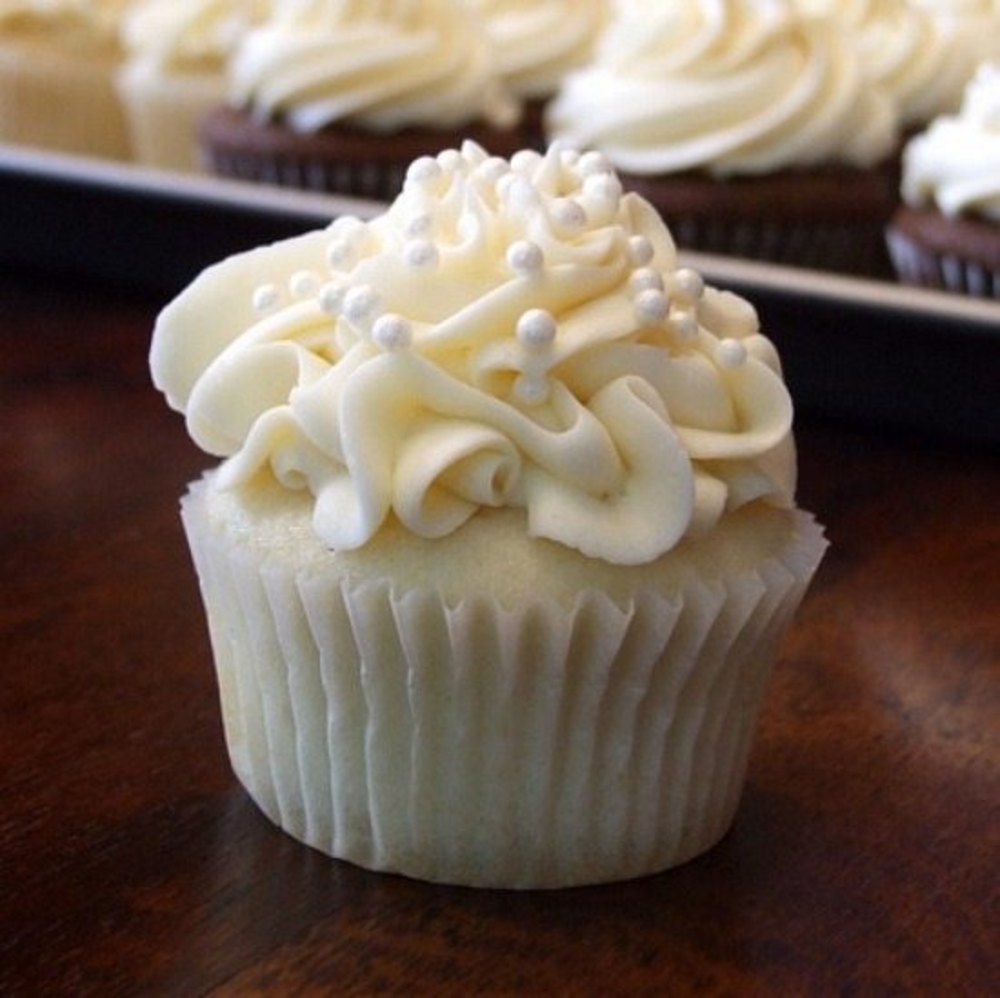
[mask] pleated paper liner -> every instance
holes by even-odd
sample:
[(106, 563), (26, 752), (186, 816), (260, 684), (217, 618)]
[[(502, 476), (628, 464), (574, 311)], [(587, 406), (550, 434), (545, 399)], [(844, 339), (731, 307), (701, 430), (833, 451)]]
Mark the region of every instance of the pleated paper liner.
[(544, 598), (507, 610), (483, 591), (452, 606), (430, 588), (397, 593), (388, 579), (359, 582), (331, 573), (304, 571), (212, 523), (205, 509), (205, 486), (197, 484), (183, 502), (183, 515), (207, 608), (229, 750), (235, 773), (266, 815), (291, 835), (324, 852), (366, 867), (433, 881), (485, 887), (549, 888), (629, 878), (666, 869), (705, 851), (725, 834), (737, 809), (758, 712), (778, 642), (826, 547), (821, 530), (806, 513), (795, 513), (794, 539), (751, 570), (722, 581), (692, 582), (670, 596), (643, 590), (625, 608), (596, 590), (582, 590), (570, 609)]

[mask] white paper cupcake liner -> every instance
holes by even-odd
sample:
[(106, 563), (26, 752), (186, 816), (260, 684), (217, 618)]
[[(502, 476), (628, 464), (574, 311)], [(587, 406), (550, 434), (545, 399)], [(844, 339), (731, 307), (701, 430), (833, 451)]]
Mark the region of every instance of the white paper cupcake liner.
[(906, 284), (933, 289), (946, 290), (965, 295), (987, 298), (1000, 298), (1000, 273), (975, 260), (964, 259), (954, 254), (938, 253), (920, 248), (905, 236), (889, 228), (885, 236), (888, 249), (896, 274)]
[(396, 594), (387, 581), (353, 584), (314, 572), (298, 572), (232, 541), (209, 523), (197, 486), (183, 503), (183, 516), (203, 592), (217, 668), (227, 743), (235, 772), (266, 816), (293, 836), (331, 855), (370, 868), (441, 882), (505, 888), (556, 887), (629, 878), (662, 870), (694, 857), (725, 835), (738, 805), (759, 706), (780, 637), (826, 547), (820, 529), (807, 514), (798, 514), (796, 542), (752, 571), (723, 583), (693, 584), (671, 599), (645, 592), (626, 610), (596, 591), (582, 591), (571, 612), (543, 601), (519, 612), (504, 610), (484, 594), (447, 607), (433, 591)]

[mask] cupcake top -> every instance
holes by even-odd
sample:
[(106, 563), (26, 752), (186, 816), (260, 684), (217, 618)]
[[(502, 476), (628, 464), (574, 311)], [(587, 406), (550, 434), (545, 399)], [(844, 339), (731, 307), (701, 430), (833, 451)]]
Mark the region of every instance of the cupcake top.
[(897, 102), (901, 124), (912, 127), (924, 125), (937, 116), (957, 110), (965, 84), (974, 68), (987, 53), (990, 40), (994, 43), (994, 51), (1000, 53), (1000, 9), (987, 0), (819, 0), (797, 0), (802, 7), (815, 11), (823, 11), (837, 19), (854, 42), (871, 77)]
[(939, 118), (922, 134), (911, 140), (904, 151), (903, 163), (902, 196), (907, 203), (916, 206), (930, 205), (948, 216), (972, 215), (1000, 223), (1000, 64), (983, 64), (967, 87), (960, 112), (956, 115)]
[(623, 188), (603, 156), (551, 148), (545, 155), (523, 150), (507, 162), (470, 143), (412, 163), (402, 192), (386, 213), (367, 223), (347, 216), (318, 231), (229, 259), (208, 270), (160, 314), (150, 355), (154, 382), (186, 417), (188, 430), (200, 448), (225, 458), (216, 479), (221, 488), (253, 489), (260, 476), (314, 496), (313, 526), (324, 543), (335, 550), (359, 549), (391, 521), (427, 539), (450, 534), (482, 508), (511, 507), (525, 511), (527, 531), (611, 563), (641, 564), (666, 553), (684, 537), (706, 532), (729, 512), (756, 501), (791, 507), (796, 479), (791, 404), (774, 347), (759, 331), (756, 313), (743, 298), (707, 286), (696, 272), (679, 266), (672, 238), (652, 205)]
[(619, 170), (638, 175), (660, 175), (689, 170), (703, 170), (716, 175), (756, 174), (836, 162), (866, 167), (885, 159), (896, 142), (897, 119), (889, 97), (866, 80), (855, 46), (848, 43), (834, 20), (800, 14), (788, 0), (704, 0), (667, 4), (651, 0), (620, 0), (615, 16), (598, 45), (592, 66), (569, 76), (547, 116), (549, 136), (604, 151)]
[(240, 40), (253, 24), (262, 18), (266, 9), (266, 0), (139, 0), (126, 14), (122, 26), (123, 41), (128, 54), (166, 69), (220, 72)]
[(297, 132), (312, 132), (339, 122), (378, 132), (395, 132), (409, 127), (456, 128), (475, 121), (506, 128), (516, 123), (520, 107), (503, 86), (496, 71), (492, 49), (463, 0), (404, 0), (390, 4), (377, 0), (275, 0), (271, 17), (246, 37), (231, 65), (232, 102), (267, 120), (279, 119)]
[(546, 99), (555, 93), (566, 73), (588, 63), (607, 16), (608, 0), (466, 0), (480, 15), (496, 55), (499, 73), (514, 93), (523, 99)]

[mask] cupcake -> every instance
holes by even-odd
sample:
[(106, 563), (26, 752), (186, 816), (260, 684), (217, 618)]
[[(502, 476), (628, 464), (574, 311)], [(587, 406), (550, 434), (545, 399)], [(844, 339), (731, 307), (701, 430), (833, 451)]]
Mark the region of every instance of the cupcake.
[(968, 86), (959, 115), (941, 117), (908, 144), (904, 152), (901, 194), (903, 201), (891, 220), (887, 232), (888, 245), (898, 276), (906, 283), (984, 297), (1000, 298), (1000, 64), (983, 64)]
[(836, 17), (847, 37), (856, 43), (865, 68), (874, 83), (884, 89), (897, 104), (901, 126), (906, 133), (920, 130), (937, 116), (957, 112), (965, 86), (980, 61), (987, 56), (992, 42), (994, 54), (1000, 57), (1000, 8), (985, 0), (827, 0), (797, 0), (804, 8)]
[(214, 172), (227, 176), (387, 200), (397, 195), (409, 162), (470, 137), (497, 153), (512, 153), (523, 143), (517, 126), (520, 110), (497, 76), (491, 48), (463, 0), (426, 0), (420, 3), (390, 4), (365, 0), (348, 4), (327, 0), (275, 0), (272, 17), (248, 35), (232, 59), (230, 100), (207, 115), (199, 135)]
[(889, 271), (881, 233), (895, 200), (895, 186), (889, 164), (897, 142), (897, 118), (888, 95), (869, 84), (855, 51), (833, 20), (803, 15), (781, 0), (765, 4), (744, 0), (655, 5), (637, 0), (622, 0), (589, 68), (570, 75), (546, 115), (548, 135), (577, 147), (601, 150), (618, 169), (624, 182), (653, 202), (686, 248), (871, 275)]
[(755, 722), (779, 639), (823, 553), (822, 529), (796, 506), (791, 404), (777, 358), (749, 303), (679, 266), (673, 241), (653, 207), (623, 186), (598, 154), (518, 152), (509, 162), (468, 143), (411, 164), (400, 196), (376, 219), (339, 218), (330, 227), (228, 259), (203, 272), (157, 319), (151, 351), (152, 376), (199, 446), (223, 461), (190, 487), (181, 510), (207, 610), (229, 750), (235, 773), (266, 815), (293, 836), (328, 854), (368, 868), (472, 887), (548, 888), (629, 878), (666, 869), (703, 852), (724, 835), (737, 809)]
[(0, 141), (64, 152), (118, 159), (128, 159), (129, 145), (125, 118), (113, 83), (122, 56), (118, 36), (119, 20), (128, 0), (92, 0), (87, 4), (74, 0), (21, 0), (0, 5)]
[(568, 73), (589, 63), (597, 40), (606, 22), (610, 0), (467, 0), (481, 17), (496, 56), (499, 74), (512, 92), (523, 103), (525, 140), (538, 147), (544, 147), (544, 109)]
[(198, 124), (206, 112), (224, 101), (227, 93), (226, 69), (229, 56), (249, 27), (263, 16), (267, 0), (139, 0), (124, 18), (122, 33), (126, 57), (116, 83), (127, 116), (133, 158), (142, 164), (194, 173), (203, 168), (197, 138)]

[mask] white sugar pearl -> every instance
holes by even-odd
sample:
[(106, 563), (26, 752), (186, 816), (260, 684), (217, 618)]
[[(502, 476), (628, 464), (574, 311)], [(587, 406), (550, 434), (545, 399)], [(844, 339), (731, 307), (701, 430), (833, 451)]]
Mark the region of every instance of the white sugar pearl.
[(738, 340), (730, 338), (725, 338), (718, 343), (715, 350), (715, 357), (718, 364), (722, 367), (731, 369), (739, 367), (746, 363), (748, 355), (744, 344)]
[(344, 286), (331, 282), (323, 286), (318, 293), (318, 299), (320, 307), (324, 312), (330, 315), (338, 315), (342, 309), (346, 290)]
[(313, 272), (304, 270), (294, 273), (289, 280), (289, 290), (294, 297), (302, 299), (316, 296), (321, 285), (318, 275)]
[(565, 232), (580, 232), (586, 227), (587, 221), (586, 211), (577, 201), (567, 198), (554, 199), (550, 206), (550, 217), (554, 225)]
[(514, 153), (510, 161), (511, 168), (517, 172), (522, 173), (530, 173), (534, 171), (542, 159), (541, 154), (534, 150), (527, 149), (523, 149)]
[(427, 235), (431, 230), (433, 226), (433, 218), (430, 213), (421, 211), (413, 215), (406, 223), (404, 229), (406, 235), (414, 238)]
[(629, 279), (629, 286), (633, 293), (638, 294), (646, 290), (664, 291), (664, 284), (662, 275), (653, 268), (645, 267), (634, 270)]
[(367, 285), (358, 285), (348, 290), (344, 297), (343, 304), (343, 315), (352, 322), (362, 322), (371, 317), (377, 310), (380, 302), (378, 294), (373, 288)]
[(404, 349), (409, 346), (412, 341), (412, 327), (406, 319), (396, 314), (386, 313), (378, 318), (373, 325), (371, 335), (373, 342), (383, 349), (389, 351)]
[(255, 312), (260, 313), (264, 313), (274, 308), (278, 303), (280, 299), (280, 293), (276, 285), (272, 283), (267, 283), (259, 286), (254, 290), (252, 297), (252, 307)]
[(677, 292), (693, 301), (701, 298), (704, 292), (704, 280), (698, 272), (690, 268), (680, 268), (673, 276), (673, 283)]
[(348, 268), (354, 261), (356, 252), (353, 244), (347, 239), (336, 239), (327, 246), (326, 257), (327, 263), (331, 268), (336, 270)]
[(699, 326), (696, 311), (689, 309), (674, 309), (670, 315), (670, 328), (681, 340), (692, 340), (697, 337)]
[(668, 316), (670, 309), (670, 302), (666, 295), (660, 290), (652, 288), (641, 291), (636, 297), (633, 303), (636, 316), (641, 323), (651, 325), (662, 323)]
[(615, 175), (606, 173), (598, 173), (586, 177), (583, 186), (584, 196), (617, 207), (623, 194), (623, 188), (621, 183)]
[(439, 252), (437, 248), (430, 240), (422, 239), (415, 239), (406, 244), (403, 251), (403, 257), (409, 266), (420, 269), (432, 269), (439, 261)]
[(628, 243), (628, 250), (631, 261), (638, 266), (643, 266), (649, 263), (653, 258), (654, 254), (654, 250), (650, 241), (647, 237), (640, 235), (634, 235), (629, 238)]
[(521, 240), (511, 244), (506, 255), (506, 261), (509, 268), (517, 274), (528, 275), (539, 273), (544, 266), (544, 256), (540, 247), (535, 243), (525, 240)]
[(518, 321), (516, 329), (517, 338), (527, 347), (538, 349), (546, 347), (554, 341), (557, 330), (556, 321), (550, 313), (542, 309), (533, 309), (524, 313)]

